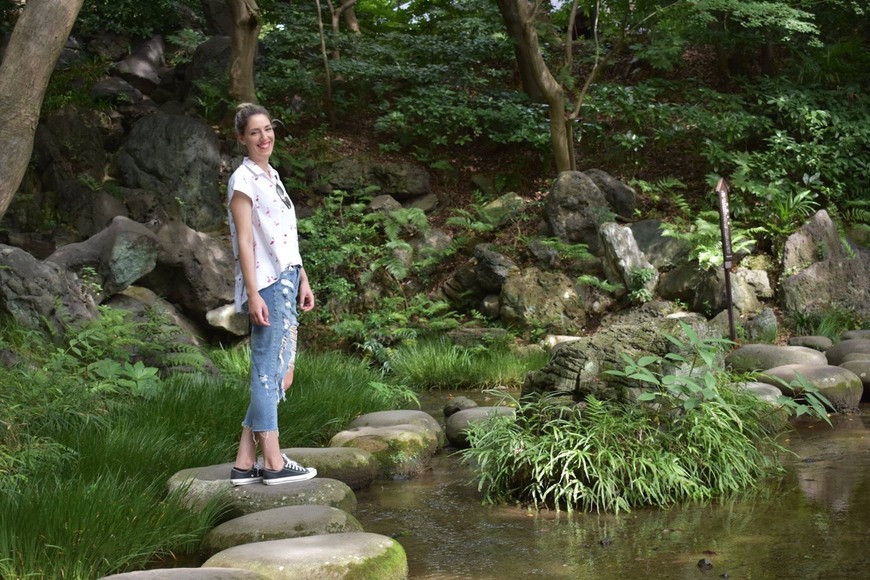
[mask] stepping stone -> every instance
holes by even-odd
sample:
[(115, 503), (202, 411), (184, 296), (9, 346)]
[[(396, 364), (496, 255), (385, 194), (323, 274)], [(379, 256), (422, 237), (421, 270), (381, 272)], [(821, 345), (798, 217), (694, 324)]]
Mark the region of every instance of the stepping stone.
[(787, 385), (795, 381), (799, 374), (829, 400), (834, 410), (838, 412), (853, 412), (857, 411), (863, 391), (863, 385), (860, 378), (852, 371), (838, 366), (822, 365), (809, 365), (791, 364), (772, 368), (764, 371), (758, 378), (759, 381), (774, 385), (790, 396), (800, 395)]
[(333, 447), (329, 448), (287, 448), (282, 450), (287, 456), (305, 466), (316, 467), (319, 477), (335, 479), (348, 485), (351, 489), (356, 490), (367, 488), (380, 476), (381, 467), (376, 458), (365, 450), (349, 447)]
[(829, 364), (838, 365), (842, 362), (845, 355), (853, 353), (870, 353), (870, 339), (846, 339), (834, 345), (825, 351)]
[(107, 576), (102, 578), (116, 580), (267, 580), (269, 578), (251, 570), (231, 568), (168, 568), (124, 573)]
[(870, 329), (862, 329), (858, 330), (852, 330), (844, 332), (841, 336), (841, 340), (858, 339), (870, 339)]
[(839, 366), (856, 374), (860, 378), (865, 390), (864, 392), (870, 394), (870, 359), (864, 360), (851, 360), (843, 362)]
[(850, 353), (843, 356), (841, 364), (845, 362), (860, 360), (870, 360), (870, 353)]
[(350, 487), (342, 482), (333, 479), (317, 477), (311, 480), (270, 486), (259, 484), (252, 484), (234, 487), (230, 484), (229, 475), (233, 463), (186, 469), (178, 472), (169, 479), (167, 486), (170, 493), (182, 487), (185, 499), (191, 509), (200, 509), (208, 502), (219, 496), (228, 504), (230, 518), (265, 510), (292, 505), (323, 505), (335, 507), (351, 514), (356, 510), (356, 497)]
[(442, 446), (438, 437), (431, 428), (417, 424), (398, 424), (400, 425), (373, 427), (365, 426), (348, 429), (335, 434), (329, 443), (329, 447), (351, 447), (364, 450), (374, 456), (381, 466), (382, 474), (388, 478), (401, 479), (416, 476), (428, 466), (432, 457)]
[(426, 412), (417, 410), (395, 410), (391, 411), (383, 411), (370, 413), (359, 416), (348, 425), (348, 429), (360, 427), (389, 427), (408, 424), (417, 425), (431, 431), (437, 439), (440, 447), (445, 444), (445, 436), (439, 422)]
[(825, 354), (811, 348), (800, 346), (782, 346), (767, 344), (748, 344), (737, 349), (728, 354), (725, 359), (726, 365), (731, 367), (734, 372), (744, 372), (761, 371), (783, 365), (791, 364), (814, 365), (825, 365), (829, 364)]
[(751, 392), (763, 400), (774, 405), (779, 405), (778, 398), (783, 395), (782, 390), (776, 386), (761, 382), (749, 381), (740, 383), (737, 385)]
[(448, 441), (454, 446), (460, 448), (465, 448), (469, 446), (466, 434), (466, 430), (470, 424), (483, 422), (493, 415), (502, 415), (515, 418), (516, 412), (514, 408), (506, 406), (489, 406), (487, 407), (478, 407), (461, 410), (448, 417), (446, 421), (446, 433)]
[(823, 352), (833, 345), (833, 341), (829, 338), (825, 336), (796, 336), (789, 339), (788, 344), (791, 346), (802, 346)]
[(365, 531), (358, 520), (346, 512), (329, 506), (307, 505), (276, 508), (246, 515), (227, 521), (210, 530), (203, 540), (202, 549), (205, 554), (211, 555), (234, 546), (256, 542), (338, 533)]
[(377, 534), (362, 532), (351, 532), (260, 542), (236, 546), (215, 554), (205, 562), (203, 566), (241, 568), (250, 570), (272, 580), (327, 579), (358, 579), (403, 580), (408, 577), (407, 557), (401, 544), (391, 538)]
[[(443, 412), (445, 419), (458, 412), (467, 409), (478, 407), (478, 404), (470, 398), (463, 396), (458, 396), (450, 399), (448, 403), (443, 408)], [(449, 441), (449, 434), (447, 438)]]

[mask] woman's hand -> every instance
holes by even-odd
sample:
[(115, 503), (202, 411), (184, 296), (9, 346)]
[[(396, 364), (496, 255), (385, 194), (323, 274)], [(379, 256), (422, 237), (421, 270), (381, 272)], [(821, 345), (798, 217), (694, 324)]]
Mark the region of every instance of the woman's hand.
[(312, 291), (306, 273), (305, 275), (304, 268), (300, 273), (300, 278), (298, 296), (298, 302), (299, 308), (303, 311), (309, 311), (314, 308), (315, 300), (314, 295)]
[(252, 323), (259, 326), (269, 326), (269, 313), (268, 308), (265, 302), (259, 294), (259, 292), (248, 296), (248, 307), (249, 317)]

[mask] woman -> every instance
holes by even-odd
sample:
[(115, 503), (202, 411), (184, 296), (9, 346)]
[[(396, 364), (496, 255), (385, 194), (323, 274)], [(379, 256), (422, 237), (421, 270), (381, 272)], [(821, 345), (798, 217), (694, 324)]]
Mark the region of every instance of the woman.
[[(274, 130), (265, 107), (245, 102), (237, 107), (235, 126), (240, 143), (246, 147), (247, 155), (228, 181), (228, 209), (235, 261), (235, 305), (238, 312), (247, 311), (252, 324), (251, 349), (250, 402), (243, 424), (239, 448), (230, 478), (233, 486), (262, 482), (269, 485), (312, 479), (317, 473), (315, 469), (303, 467), (281, 453), (277, 421), (277, 406), (292, 382), (297, 342), (297, 306), (306, 312), (314, 307), (314, 299), (299, 251), (295, 211), (277, 173), (268, 163), (274, 146)], [(263, 465), (256, 462), (258, 445), (263, 458)]]

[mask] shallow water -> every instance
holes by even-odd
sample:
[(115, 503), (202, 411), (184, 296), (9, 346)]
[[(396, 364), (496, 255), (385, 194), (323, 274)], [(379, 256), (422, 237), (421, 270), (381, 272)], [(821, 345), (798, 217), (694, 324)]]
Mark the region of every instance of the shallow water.
[[(796, 454), (783, 481), (764, 487), (750, 498), (705, 504), (691, 504), (663, 510), (647, 509), (619, 515), (536, 513), (518, 507), (482, 505), (476, 486), (470, 484), (471, 470), (445, 451), (436, 456), (431, 470), (412, 480), (378, 482), (368, 490), (357, 492), (359, 507), (356, 515), (367, 531), (393, 536), (405, 547), (412, 579), (594, 578), (598, 580), (637, 578), (666, 579), (725, 578), (738, 579), (835, 579), (870, 578), (870, 440), (870, 406), (860, 415), (837, 417), (833, 429), (822, 423), (799, 425), (787, 442)], [(712, 567), (704, 571), (698, 564), (705, 558)]]

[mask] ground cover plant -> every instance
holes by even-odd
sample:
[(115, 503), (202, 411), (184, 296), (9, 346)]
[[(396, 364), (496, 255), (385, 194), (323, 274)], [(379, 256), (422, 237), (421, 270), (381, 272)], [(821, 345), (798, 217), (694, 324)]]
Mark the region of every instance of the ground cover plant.
[[(5, 323), (0, 334), (0, 347), (21, 358), (16, 368), (0, 367), (0, 475), (0, 577), (93, 578), (115, 572), (140, 569), (164, 559), (195, 558), (202, 535), (223, 517), (219, 500), (196, 514), (185, 509), (180, 494), (166, 495), (164, 482), (180, 469), (232, 461), (247, 397), (248, 354), (244, 347), (216, 351), (213, 357), (221, 373), (176, 372), (162, 379), (155, 369), (135, 360), (151, 342), (147, 324), (134, 324), (109, 313), (90, 325), (74, 330), (57, 345), (40, 335)], [(305, 352), (300, 354), (295, 383), (279, 413), (283, 442), (288, 446), (319, 446), (358, 414), (414, 404), (413, 392), (386, 380), (362, 360), (334, 353), (320, 354)]]
[(788, 428), (788, 416), (806, 414), (827, 419), (824, 397), (810, 388), (801, 402), (782, 396), (774, 406), (739, 386), (740, 379), (727, 372), (718, 361), (719, 348), (728, 341), (700, 339), (685, 325), (683, 339), (670, 338), (682, 348), (689, 344), (694, 352), (690, 357), (673, 353), (666, 357), (646, 356), (635, 361), (627, 358), (625, 370), (611, 370), (612, 374), (634, 380), (649, 387), (630, 403), (604, 401), (590, 397), (580, 405), (568, 406), (545, 397), (511, 402), (517, 407), (517, 418), (493, 417), (468, 429), (470, 448), (462, 452), (465, 459), (476, 464), (478, 485), (489, 502), (518, 502), (540, 508), (621, 512), (644, 506), (666, 507), (682, 501), (696, 501), (726, 497), (754, 488), (761, 479), (783, 474), (782, 455), (788, 451), (777, 441), (777, 436)]

